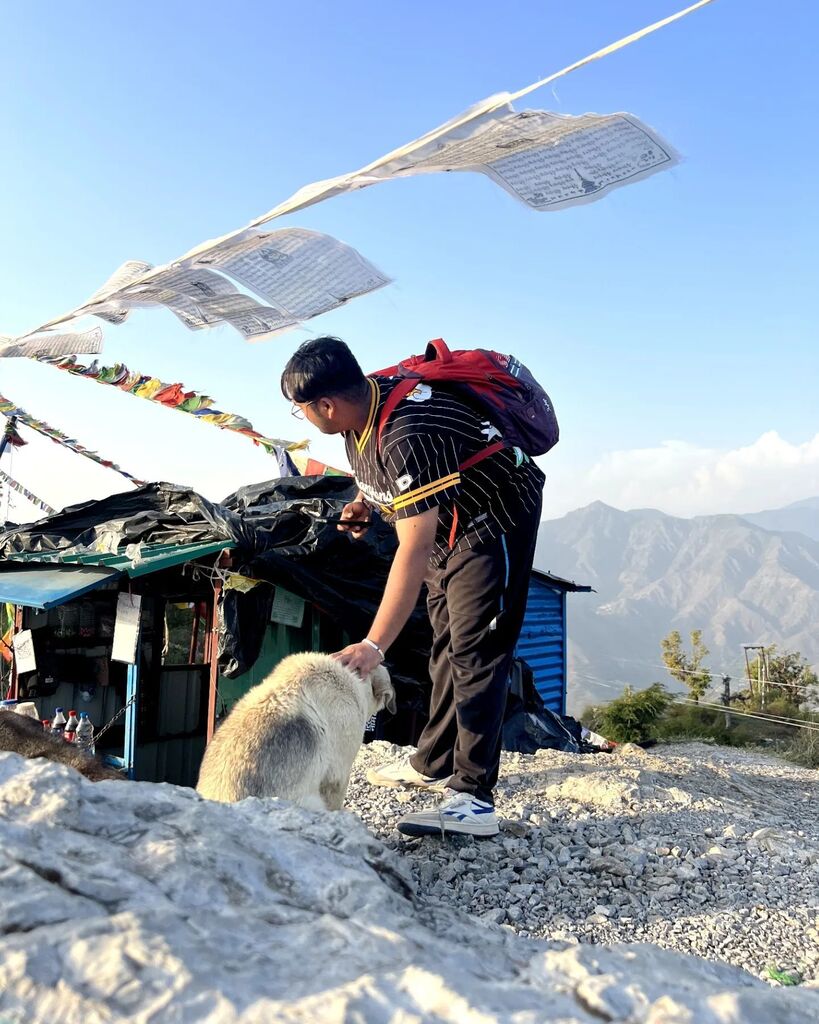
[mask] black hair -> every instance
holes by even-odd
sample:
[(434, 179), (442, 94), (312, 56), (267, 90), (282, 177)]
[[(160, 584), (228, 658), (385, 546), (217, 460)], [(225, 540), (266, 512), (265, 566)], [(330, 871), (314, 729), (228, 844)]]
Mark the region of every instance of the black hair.
[(297, 402), (310, 402), (322, 397), (340, 396), (356, 400), (365, 395), (366, 379), (356, 359), (346, 344), (339, 338), (327, 336), (307, 341), (300, 346), (287, 363), (281, 376), (281, 390), (286, 399)]

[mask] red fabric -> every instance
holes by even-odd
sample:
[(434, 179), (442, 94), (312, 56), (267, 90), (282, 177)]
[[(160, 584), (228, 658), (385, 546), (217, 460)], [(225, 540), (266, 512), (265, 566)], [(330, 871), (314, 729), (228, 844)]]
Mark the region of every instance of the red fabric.
[(389, 418), (397, 406), (417, 385), (417, 379), (408, 379), (398, 383), (388, 397), (382, 409), (379, 421), (378, 428), (377, 439), (379, 443), (384, 429)]
[(191, 395), (185, 393), (183, 387), (180, 383), (173, 383), (163, 388), (154, 395), (153, 400), (161, 404), (171, 407), (177, 407)]
[(448, 545), (450, 550), (454, 547), (455, 543), (459, 518), (457, 505), (453, 505), (453, 517), (452, 524), (448, 540)]
[(503, 442), (497, 442), (478, 452), (460, 464), (459, 469), (463, 471), (468, 469), (494, 454), (504, 449), (505, 445)]
[[(518, 387), (518, 383), (513, 376), (500, 369), (480, 350), (457, 350), (453, 353), (441, 338), (429, 342), (424, 356), (413, 356), (392, 367), (377, 371), (375, 375), (406, 378), (396, 385), (388, 397), (381, 411), (378, 427), (377, 438), (379, 442), (390, 416), (401, 401), (421, 382), (452, 382), (468, 384), (498, 406), (504, 405), (496, 393), (509, 386)], [(496, 443), (472, 456), (459, 466), (461, 470), (468, 469), (504, 448), (504, 443)]]
[(5, 433), (8, 444), (12, 447), (21, 447), (26, 446), (28, 442), (23, 439), (12, 423), (9, 423), (6, 428)]
[(429, 343), (424, 356), (412, 356), (396, 365), (376, 372), (380, 375), (405, 377), (415, 381), (467, 384), (479, 392), (488, 400), (502, 408), (503, 402), (496, 394), (508, 387), (519, 388), (519, 382), (495, 363), (481, 350), (450, 350), (442, 339), (435, 339)]
[(351, 476), (347, 471), (342, 471), (316, 460), (312, 459), (308, 459), (303, 476), (319, 476), (328, 475)]

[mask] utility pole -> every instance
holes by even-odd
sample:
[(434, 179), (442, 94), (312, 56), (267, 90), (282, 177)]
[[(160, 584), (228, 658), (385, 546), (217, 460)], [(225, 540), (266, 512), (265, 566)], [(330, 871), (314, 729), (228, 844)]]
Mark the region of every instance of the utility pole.
[[(743, 645), (749, 690), (752, 696), (758, 695), (760, 700), (760, 707), (764, 712), (766, 701), (769, 677), (767, 648), (763, 645), (757, 644)], [(749, 652), (757, 652), (757, 668), (756, 681), (753, 680)]]
[[(760, 659), (763, 681), (763, 698), (762, 705), (764, 710), (769, 688), (770, 680), (770, 676), (768, 652), (764, 647), (760, 654)], [(775, 699), (776, 694), (774, 691), (773, 695)]]
[(723, 687), (722, 702), (726, 709), (725, 714), (725, 726), (727, 730), (731, 727), (731, 718), (729, 710), (730, 706), (730, 687), (731, 677), (727, 675), (723, 674), (722, 679)]

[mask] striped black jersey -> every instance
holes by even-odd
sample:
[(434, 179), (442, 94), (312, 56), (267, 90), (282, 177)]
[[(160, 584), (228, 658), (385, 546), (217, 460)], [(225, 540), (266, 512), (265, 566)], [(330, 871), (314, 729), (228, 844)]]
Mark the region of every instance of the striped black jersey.
[(516, 524), (539, 504), (545, 476), (534, 462), (518, 448), (505, 448), (462, 471), (458, 468), (469, 458), (503, 438), (491, 422), (451, 391), (421, 383), (397, 405), (379, 435), (381, 409), (400, 378), (373, 376), (368, 378), (371, 392), (368, 418), (363, 433), (345, 432), (347, 455), (358, 486), (368, 503), (393, 522), (439, 507), (439, 526), (433, 560), (438, 560), (451, 551), (470, 547), (478, 537), (495, 537), (514, 530)]

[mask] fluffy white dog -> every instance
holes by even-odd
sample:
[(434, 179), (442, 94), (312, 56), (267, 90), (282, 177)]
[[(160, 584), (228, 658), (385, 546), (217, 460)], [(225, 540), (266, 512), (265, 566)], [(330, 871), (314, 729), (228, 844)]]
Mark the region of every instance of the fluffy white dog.
[(205, 798), (230, 803), (249, 797), (280, 797), (310, 809), (340, 810), (343, 806), (352, 764), (362, 741), (367, 720), (382, 707), (396, 713), (395, 694), (387, 670), (381, 665), (365, 680), (326, 654), (298, 653), (283, 659), (265, 681), (250, 690), (235, 706), (208, 746), (200, 769), (197, 791)]

